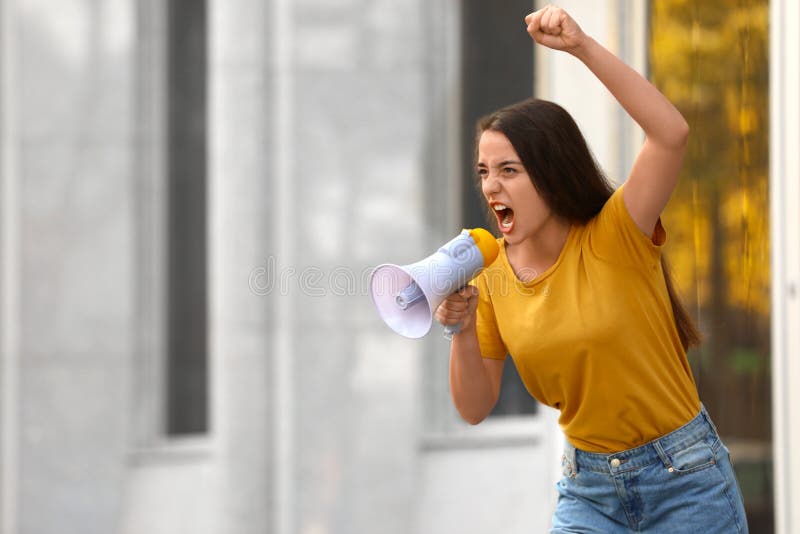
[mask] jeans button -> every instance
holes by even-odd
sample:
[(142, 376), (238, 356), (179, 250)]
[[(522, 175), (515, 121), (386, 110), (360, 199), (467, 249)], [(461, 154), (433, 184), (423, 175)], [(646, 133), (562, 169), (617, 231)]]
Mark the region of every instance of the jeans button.
[(615, 458), (611, 460), (610, 465), (614, 468), (615, 468), (619, 467), (621, 463), (619, 459)]

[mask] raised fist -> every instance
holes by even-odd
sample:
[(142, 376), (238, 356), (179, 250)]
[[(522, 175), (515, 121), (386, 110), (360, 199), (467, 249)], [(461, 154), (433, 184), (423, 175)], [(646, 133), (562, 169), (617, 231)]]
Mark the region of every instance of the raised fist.
[(528, 32), (535, 41), (540, 44), (556, 50), (571, 51), (581, 46), (587, 36), (574, 20), (561, 8), (549, 5), (525, 17)]

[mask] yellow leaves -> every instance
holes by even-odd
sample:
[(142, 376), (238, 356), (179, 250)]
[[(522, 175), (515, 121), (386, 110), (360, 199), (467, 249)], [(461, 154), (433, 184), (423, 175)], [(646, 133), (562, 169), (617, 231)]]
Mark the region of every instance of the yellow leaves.
[(768, 317), (770, 305), (768, 162), (768, 3), (764, 0), (754, 0), (743, 5), (737, 0), (696, 1), (674, 0), (654, 0), (652, 4), (650, 70), (653, 81), (683, 112), (690, 124), (692, 134), (681, 180), (664, 215), (670, 235), (668, 251), (676, 278), (690, 308), (706, 309), (723, 283), (721, 297), (727, 306)]
[(729, 282), (727, 300), (730, 306), (757, 312), (766, 316), (770, 310), (769, 230), (768, 225), (768, 201), (766, 188), (758, 186), (768, 180), (767, 176), (753, 177), (754, 186), (740, 187), (729, 191), (722, 203), (722, 218), (727, 233), (734, 238), (726, 239), (724, 248), (726, 277)]

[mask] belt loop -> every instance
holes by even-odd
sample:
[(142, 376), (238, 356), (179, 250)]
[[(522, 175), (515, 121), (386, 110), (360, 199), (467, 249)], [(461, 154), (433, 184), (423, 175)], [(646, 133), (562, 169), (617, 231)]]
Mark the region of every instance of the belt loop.
[(719, 434), (715, 425), (707, 411), (704, 405), (704, 404), (701, 403), (701, 408), (700, 412), (711, 428), (716, 436), (719, 437)]
[(666, 468), (672, 468), (671, 460), (664, 450), (660, 441), (661, 440), (657, 440), (653, 442), (654, 448), (662, 462)]
[(573, 474), (573, 476), (576, 476), (578, 472), (578, 467), (576, 459), (576, 450), (574, 446), (567, 440), (565, 440), (564, 453), (565, 459), (568, 463)]

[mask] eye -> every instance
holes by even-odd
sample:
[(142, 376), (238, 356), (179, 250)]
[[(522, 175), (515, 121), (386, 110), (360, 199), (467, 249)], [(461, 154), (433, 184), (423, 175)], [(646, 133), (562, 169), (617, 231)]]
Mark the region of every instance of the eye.
[(504, 168), (503, 169), (503, 174), (507, 175), (511, 175), (516, 173), (517, 171), (518, 170), (512, 167), (506, 167)]
[(477, 175), (479, 178), (484, 179), (488, 174), (488, 170), (485, 168), (478, 168), (477, 171)]

